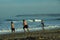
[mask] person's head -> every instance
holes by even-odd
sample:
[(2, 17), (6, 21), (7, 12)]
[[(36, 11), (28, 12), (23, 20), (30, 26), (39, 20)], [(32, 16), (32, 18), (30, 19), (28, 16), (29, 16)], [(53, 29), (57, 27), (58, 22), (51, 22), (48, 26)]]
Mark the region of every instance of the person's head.
[(25, 21), (23, 18), (23, 23)]
[(12, 20), (11, 23), (12, 24), (13, 24)]

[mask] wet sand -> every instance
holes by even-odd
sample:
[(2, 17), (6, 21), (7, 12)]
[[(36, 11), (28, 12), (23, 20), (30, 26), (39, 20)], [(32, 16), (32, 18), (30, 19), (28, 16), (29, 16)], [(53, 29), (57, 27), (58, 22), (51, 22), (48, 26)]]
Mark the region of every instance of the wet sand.
[(23, 33), (25, 32), (20, 33), (16, 33), (6, 34), (0, 35), (0, 40), (60, 40), (60, 30), (52, 30), (48, 31), (46, 30), (44, 31), (37, 31), (31, 32), (27, 32)]

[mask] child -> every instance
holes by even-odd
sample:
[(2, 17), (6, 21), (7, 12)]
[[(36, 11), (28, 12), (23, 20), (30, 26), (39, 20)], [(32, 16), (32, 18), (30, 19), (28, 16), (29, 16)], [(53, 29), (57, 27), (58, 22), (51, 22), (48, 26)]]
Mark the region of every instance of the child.
[(25, 33), (25, 27), (29, 33), (28, 25), (26, 21), (27, 20), (23, 20), (23, 28)]
[(11, 22), (11, 28), (12, 32), (15, 32), (14, 24), (15, 23)]
[(44, 31), (44, 23), (42, 19), (41, 22), (42, 28)]

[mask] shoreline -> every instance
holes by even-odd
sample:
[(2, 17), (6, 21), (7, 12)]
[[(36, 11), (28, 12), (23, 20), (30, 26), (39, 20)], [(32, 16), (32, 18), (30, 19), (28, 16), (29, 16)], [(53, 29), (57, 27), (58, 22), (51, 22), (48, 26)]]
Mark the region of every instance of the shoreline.
[[(12, 33), (11, 30), (0, 30), (0, 35), (3, 34), (11, 34)], [(42, 28), (40, 27), (36, 28), (29, 28), (30, 32), (35, 31), (42, 31)], [(17, 29), (16, 28), (15, 33), (20, 33), (25, 31), (23, 29), (19, 30), (21, 29)], [(51, 29), (47, 28), (48, 29), (44, 28), (46, 30), (50, 30), (48, 31), (53, 30), (59, 30), (60, 28), (60, 27), (58, 28), (49, 28)]]
[[(26, 38), (31, 39), (38, 40), (36, 39), (40, 40), (42, 38), (47, 40), (48, 38), (53, 39), (60, 39), (60, 30), (54, 30), (50, 31), (46, 30), (44, 32), (42, 31), (35, 31), (29, 32), (23, 33), (25, 32), (13, 33), (0, 35), (0, 39), (4, 40), (6, 39), (7, 40), (11, 40), (9, 39), (13, 40), (18, 39), (16, 40), (20, 39), (23, 40), (24, 39), (28, 39)], [(3, 38), (4, 38), (5, 39), (3, 39)]]

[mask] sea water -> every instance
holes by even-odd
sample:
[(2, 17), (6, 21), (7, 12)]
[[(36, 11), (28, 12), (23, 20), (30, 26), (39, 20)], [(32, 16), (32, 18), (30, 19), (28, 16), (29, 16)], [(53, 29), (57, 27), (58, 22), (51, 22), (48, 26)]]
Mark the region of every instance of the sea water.
[(45, 24), (44, 29), (46, 30), (50, 30), (59, 29), (60, 27), (60, 14), (34, 14), (28, 15), (30, 14), (26, 15), (17, 15), (8, 19), (3, 19), (5, 20), (0, 21), (0, 34), (12, 33), (11, 30), (11, 21), (13, 21), (14, 22), (15, 32), (24, 32), (23, 27), (23, 19), (25, 19), (27, 21), (29, 28), (30, 31), (33, 31), (42, 30), (41, 21), (43, 18), (44, 22), (44, 26)]

